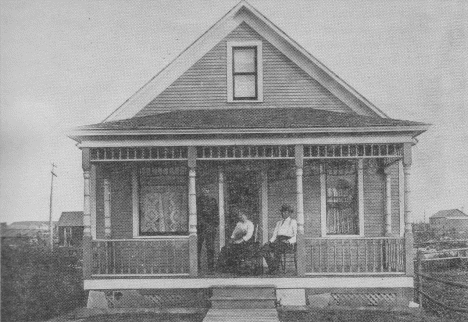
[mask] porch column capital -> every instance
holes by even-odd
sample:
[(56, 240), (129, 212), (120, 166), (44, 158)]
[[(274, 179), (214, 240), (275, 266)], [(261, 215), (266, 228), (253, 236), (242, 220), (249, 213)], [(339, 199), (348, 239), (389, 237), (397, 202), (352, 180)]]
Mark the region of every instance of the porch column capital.
[(89, 171), (90, 169), (90, 148), (82, 148), (82, 167), (83, 171)]
[(406, 166), (411, 166), (412, 162), (412, 144), (410, 143), (404, 143), (403, 146), (403, 165)]

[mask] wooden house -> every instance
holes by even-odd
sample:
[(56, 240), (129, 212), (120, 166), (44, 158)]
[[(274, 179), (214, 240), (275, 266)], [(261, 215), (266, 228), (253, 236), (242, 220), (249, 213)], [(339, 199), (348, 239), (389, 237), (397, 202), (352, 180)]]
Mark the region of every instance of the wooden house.
[(59, 246), (72, 247), (76, 247), (81, 246), (83, 238), (83, 211), (69, 211), (67, 212), (62, 212), (62, 213), (57, 225), (59, 242)]
[[(428, 124), (390, 118), (319, 61), (249, 4), (243, 0), (101, 123), (75, 128), (69, 135), (81, 148), (84, 177), (84, 287), (88, 290), (122, 290), (207, 289), (221, 285), (273, 285), (278, 291), (296, 289), (308, 294), (330, 293), (337, 303), (353, 297), (368, 301), (407, 305), (412, 294), (413, 280), (413, 265), (410, 193), (411, 153), (416, 137), (428, 129)], [(293, 207), (298, 226), (297, 247), (297, 270), (289, 266), (287, 274), (256, 276), (213, 276), (198, 268), (197, 258), (206, 254), (197, 252), (197, 194), (202, 186), (208, 186), (219, 206), (219, 228), (217, 234), (217, 253), (226, 242), (233, 228), (232, 209), (240, 204), (248, 208), (261, 242), (267, 241), (280, 217), (279, 208), (285, 202)]]

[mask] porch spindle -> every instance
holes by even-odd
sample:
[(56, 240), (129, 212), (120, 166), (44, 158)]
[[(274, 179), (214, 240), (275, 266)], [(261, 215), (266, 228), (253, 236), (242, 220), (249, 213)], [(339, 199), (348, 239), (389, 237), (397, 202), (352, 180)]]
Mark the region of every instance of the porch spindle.
[(196, 147), (189, 147), (188, 150), (189, 183), (189, 193), (188, 197), (189, 205), (189, 250), (190, 272), (191, 276), (198, 276), (198, 262), (197, 239), (197, 218), (196, 195)]
[(295, 145), (296, 181), (296, 186), (297, 214), (296, 218), (297, 222), (297, 238), (296, 242), (297, 248), (297, 273), (299, 277), (305, 275), (305, 264), (304, 225), (304, 216), (303, 193), (303, 156), (304, 150), (303, 145)]
[(105, 238), (110, 240), (111, 236), (111, 220), (110, 215), (111, 217), (111, 211), (110, 180), (106, 178), (105, 180), (104, 178), (104, 206), (105, 234)]

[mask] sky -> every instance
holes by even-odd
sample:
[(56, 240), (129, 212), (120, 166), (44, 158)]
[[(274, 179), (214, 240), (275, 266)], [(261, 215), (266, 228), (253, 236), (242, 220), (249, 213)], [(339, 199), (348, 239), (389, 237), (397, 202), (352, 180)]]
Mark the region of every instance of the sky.
[[(48, 220), (52, 161), (57, 165), (53, 199), (53, 219), (58, 220), (62, 211), (83, 210), (83, 180), (80, 151), (66, 135), (67, 131), (75, 126), (100, 122), (234, 6), (238, 0), (79, 1), (59, 0), (50, 1), (0, 0), (0, 221)], [(364, 0), (360, 1), (298, 0), (249, 0), (251, 4), (333, 71), (392, 118), (412, 120), (433, 124), (429, 131), (418, 137), (419, 143), (414, 147), (411, 189), (413, 220), (419, 221), (442, 209), (460, 208), (468, 212), (468, 2), (451, 0)]]

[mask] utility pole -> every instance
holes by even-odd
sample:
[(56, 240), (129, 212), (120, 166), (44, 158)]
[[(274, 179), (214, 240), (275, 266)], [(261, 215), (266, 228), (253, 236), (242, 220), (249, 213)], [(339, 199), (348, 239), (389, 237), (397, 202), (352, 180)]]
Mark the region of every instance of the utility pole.
[(50, 204), (49, 223), (49, 240), (51, 251), (53, 248), (54, 241), (53, 236), (53, 231), (52, 212), (53, 190), (53, 183), (54, 177), (58, 177), (57, 176), (54, 172), (54, 168), (58, 168), (57, 167), (54, 163), (52, 163), (51, 176), (51, 181), (50, 200)]

